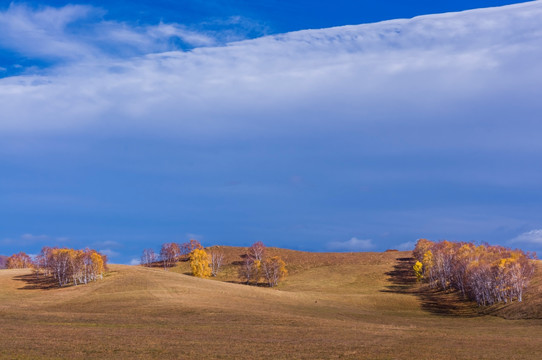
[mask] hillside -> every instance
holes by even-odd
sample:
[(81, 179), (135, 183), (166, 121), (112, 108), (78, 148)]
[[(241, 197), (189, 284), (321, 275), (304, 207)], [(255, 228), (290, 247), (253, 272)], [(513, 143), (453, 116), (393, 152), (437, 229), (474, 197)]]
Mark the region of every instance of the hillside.
[[(511, 321), (495, 316), (482, 316), (471, 306), (456, 300), (449, 294), (433, 294), (413, 283), (408, 270), (410, 252), (368, 253), (310, 253), (270, 248), (288, 261), (291, 276), (276, 289), (236, 284), (226, 268), (222, 281), (198, 279), (182, 274), (184, 263), (169, 271), (158, 268), (113, 265), (110, 272), (104, 280), (85, 286), (62, 288), (36, 289), (35, 277), (26, 270), (0, 270), (0, 358), (159, 358), (163, 359), (176, 358), (296, 358), (300, 359), (359, 358), (384, 359), (398, 358), (443, 359), (497, 358), (539, 359), (542, 355), (539, 340), (542, 335), (542, 321), (538, 319)], [(540, 293), (540, 272), (521, 309), (540, 308), (540, 303), (532, 300)], [(230, 263), (238, 260), (244, 248), (225, 248)], [(511, 311), (512, 306), (498, 311)]]

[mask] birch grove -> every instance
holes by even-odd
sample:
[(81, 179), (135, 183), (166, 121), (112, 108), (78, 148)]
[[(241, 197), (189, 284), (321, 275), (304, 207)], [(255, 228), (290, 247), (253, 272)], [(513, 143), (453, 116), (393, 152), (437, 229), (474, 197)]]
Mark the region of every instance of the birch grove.
[(518, 249), (513, 250), (505, 247), (485, 244), (477, 246), (472, 243), (442, 241), (434, 242), (420, 238), (413, 252), (416, 262), (413, 269), (417, 277), (431, 286), (442, 290), (453, 289), (459, 291), (466, 297), (484, 306), (503, 302), (507, 303), (516, 300), (521, 302), (526, 288), (535, 271), (534, 253), (526, 253)]
[(66, 248), (59, 248), (43, 247), (40, 253), (36, 256), (33, 262), (29, 256), (22, 252), (11, 256), (8, 260), (8, 267), (13, 268), (32, 268), (37, 276), (46, 276), (54, 279), (60, 287), (73, 283), (74, 285), (83, 284), (103, 278), (103, 275), (106, 269), (107, 257), (92, 249), (77, 250)]

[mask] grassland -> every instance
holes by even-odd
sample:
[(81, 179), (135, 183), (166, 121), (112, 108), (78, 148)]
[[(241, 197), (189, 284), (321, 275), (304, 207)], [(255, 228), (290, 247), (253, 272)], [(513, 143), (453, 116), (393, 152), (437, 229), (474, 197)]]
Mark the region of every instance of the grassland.
[(335, 359), (542, 359), (542, 285), (540, 269), (523, 303), (481, 310), (451, 294), (433, 292), (416, 284), (410, 273), (409, 252), (325, 254), (274, 249), (270, 251), (281, 255), (289, 265), (290, 276), (276, 289), (238, 284), (234, 264), (241, 260), (242, 248), (225, 248), (228, 265), (217, 279), (199, 279), (183, 274), (188, 271), (188, 263), (181, 263), (171, 270), (114, 265), (104, 280), (84, 286), (57, 288), (38, 282), (28, 270), (0, 270), (0, 357), (12, 359), (102, 359), (106, 358), (137, 359), (153, 358), (162, 359), (206, 358), (217, 359)]

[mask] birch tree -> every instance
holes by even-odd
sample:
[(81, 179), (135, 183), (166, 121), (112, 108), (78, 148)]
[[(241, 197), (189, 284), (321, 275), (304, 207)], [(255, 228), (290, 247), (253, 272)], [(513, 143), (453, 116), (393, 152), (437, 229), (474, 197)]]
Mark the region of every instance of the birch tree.
[(534, 274), (535, 268), (533, 261), (535, 255), (517, 249), (513, 250), (500, 246), (492, 246), (488, 244), (484, 244), (477, 246), (471, 243), (455, 243), (444, 241), (433, 243), (422, 238), (417, 244), (413, 253), (417, 259), (422, 256), (422, 260), (417, 262), (413, 269), (418, 278), (422, 277), (430, 286), (444, 290), (451, 288), (461, 292), (465, 296), (475, 301), (482, 306), (503, 302), (522, 301), (524, 292)]
[(180, 255), (181, 251), (178, 244), (171, 242), (173, 243), (164, 243), (161, 248), (160, 253), (160, 260), (162, 261), (164, 269), (167, 270), (167, 268), (172, 267), (175, 263), (177, 259)]
[(143, 250), (143, 253), (141, 257), (141, 265), (149, 267), (154, 263), (157, 261), (157, 256), (153, 249), (152, 248), (148, 248)]
[(284, 261), (280, 257), (274, 256), (275, 257), (268, 258), (263, 260), (261, 265), (263, 274), (267, 282), (270, 287), (274, 287), (278, 285), (279, 281), (283, 279), (287, 274), (286, 265)]
[(209, 255), (211, 259), (210, 263), (211, 269), (211, 273), (213, 277), (216, 277), (221, 268), (223, 264), (224, 258), (224, 252), (218, 247), (213, 247), (208, 250)]
[(266, 248), (263, 242), (259, 241), (257, 242), (256, 242), (250, 246), (247, 253), (250, 258), (254, 260), (257, 260), (261, 262), (264, 258), (265, 256), (265, 252)]

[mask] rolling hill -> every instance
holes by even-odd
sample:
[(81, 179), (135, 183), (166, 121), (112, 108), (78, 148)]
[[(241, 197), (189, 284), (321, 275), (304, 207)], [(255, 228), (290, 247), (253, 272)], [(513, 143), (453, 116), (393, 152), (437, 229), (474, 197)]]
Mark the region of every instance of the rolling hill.
[(188, 264), (182, 262), (170, 270), (113, 264), (105, 279), (86, 286), (44, 289), (29, 270), (0, 270), (0, 357), (21, 359), (54, 358), (88, 359), (93, 358), (200, 358), (247, 359), (264, 358), (313, 359), (347, 358), (396, 359), (494, 359), (503, 358), (540, 359), (542, 355), (539, 339), (542, 335), (540, 292), (541, 276), (539, 272), (523, 303), (481, 310), (451, 294), (433, 292), (416, 284), (410, 273), (410, 252), (362, 253), (311, 253), (269, 248), (270, 253), (280, 254), (288, 264), (290, 276), (275, 289), (238, 284), (235, 275), (235, 264), (246, 249), (224, 247), (228, 264), (218, 279), (198, 279), (185, 274)]

